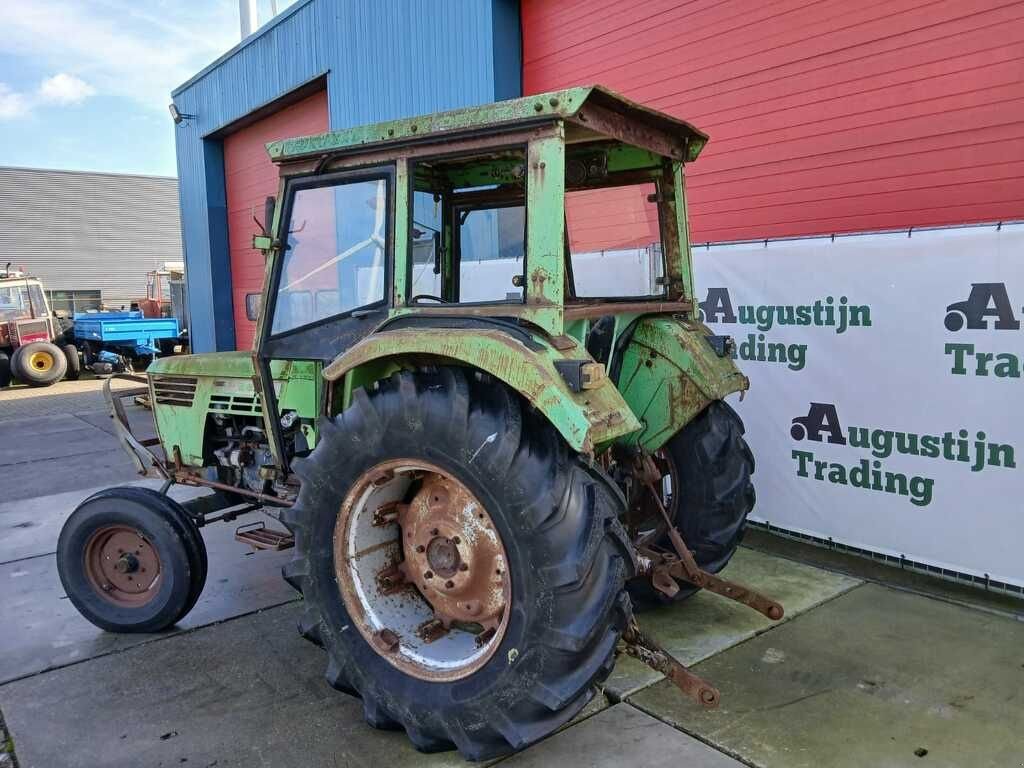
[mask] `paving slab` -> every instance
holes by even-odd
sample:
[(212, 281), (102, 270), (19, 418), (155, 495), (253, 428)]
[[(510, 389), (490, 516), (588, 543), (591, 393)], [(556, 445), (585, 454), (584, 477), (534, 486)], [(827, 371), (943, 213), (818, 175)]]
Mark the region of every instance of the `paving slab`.
[[(35, 388), (17, 384), (0, 390), (0, 420), (30, 416), (45, 416), (64, 413), (79, 413), (87, 411), (103, 411), (106, 406), (102, 391), (104, 380), (86, 374), (80, 381), (62, 381), (48, 387)], [(141, 385), (130, 381), (115, 379), (112, 384), (114, 389), (130, 389)]]
[[(54, 553), (61, 528), (67, 518), (79, 503), (94, 493), (112, 486), (106, 485), (0, 503), (0, 564), (37, 556)], [(189, 486), (175, 485), (169, 491), (170, 496), (179, 501), (185, 501), (210, 492), (206, 490)], [(158, 480), (134, 480), (130, 482), (114, 483), (120, 486), (126, 485), (159, 489), (162, 483)]]
[(796, 768), (886, 766), (1006, 767), (1024, 765), (1024, 623), (878, 585), (865, 585), (797, 619), (698, 665), (696, 671), (721, 688), (721, 708), (705, 711), (688, 703), (665, 681), (634, 695), (630, 701), (660, 719), (678, 726), (756, 766)]
[(411, 747), (404, 733), (377, 731), (365, 725), (360, 701), (334, 691), (324, 682), (325, 652), (298, 637), (295, 627), (301, 608), (288, 605), (41, 675), (0, 686), (0, 703), (22, 768), (155, 768), (159, 766), (235, 768), (263, 766), (344, 767), (421, 766), (466, 766), (456, 752), (422, 756)]
[(114, 634), (101, 631), (81, 617), (66, 597), (57, 573), (55, 556), (49, 554), (0, 565), (0, 614), (4, 627), (0, 634), (0, 682), (93, 658), (129, 647), (296, 599), (296, 592), (281, 578), (280, 567), (294, 555), (291, 550), (255, 552), (248, 546), (234, 540), (235, 525), (262, 520), (270, 527), (281, 527), (266, 514), (255, 512), (237, 518), (236, 523), (214, 524), (202, 530), (209, 555), (209, 573), (203, 593), (193, 610), (175, 629), (159, 634)]
[(502, 768), (546, 768), (553, 765), (562, 768), (593, 768), (597, 766), (643, 766), (647, 768), (742, 768), (741, 763), (625, 703), (620, 703), (595, 715), (584, 721), (555, 735), (527, 750), (501, 762)]
[[(679, 604), (647, 610), (638, 615), (640, 626), (686, 665), (692, 665), (741, 642), (778, 624), (747, 607), (717, 595), (701, 591)], [(786, 613), (783, 623), (862, 584), (858, 579), (740, 547), (722, 576), (756, 589), (782, 603)], [(606, 693), (615, 700), (623, 699), (642, 688), (660, 680), (664, 677), (633, 658), (621, 658), (606, 684)]]

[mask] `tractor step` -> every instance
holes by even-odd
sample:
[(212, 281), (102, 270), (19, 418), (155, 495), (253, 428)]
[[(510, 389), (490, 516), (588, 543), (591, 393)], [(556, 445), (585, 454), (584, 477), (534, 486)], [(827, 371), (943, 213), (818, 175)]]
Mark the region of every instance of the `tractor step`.
[(289, 533), (267, 528), (264, 522), (260, 521), (241, 526), (236, 529), (235, 536), (236, 540), (247, 544), (258, 550), (271, 550), (278, 551), (294, 547), (294, 536)]

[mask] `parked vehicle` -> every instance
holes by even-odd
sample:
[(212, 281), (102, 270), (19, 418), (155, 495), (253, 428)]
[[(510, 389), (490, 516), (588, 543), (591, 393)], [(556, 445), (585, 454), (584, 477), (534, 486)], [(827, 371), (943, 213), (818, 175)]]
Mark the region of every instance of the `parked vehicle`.
[(18, 271), (11, 270), (9, 262), (0, 274), (0, 388), (7, 387), (14, 378), (31, 386), (48, 386), (64, 378), (77, 379), (80, 373), (80, 360), (73, 345), (60, 343), (62, 336), (49, 307), (41, 282)]
[(101, 375), (115, 373), (131, 372), (144, 369), (159, 354), (173, 354), (175, 345), (181, 343), (177, 318), (169, 317), (144, 317), (141, 311), (122, 312), (98, 312), (76, 313), (70, 333), (76, 347), (81, 350), (84, 366)]
[[(64, 525), (56, 553), (60, 576), (71, 602), (90, 622), (113, 632), (154, 632), (186, 616), (202, 590), (208, 563), (199, 527), (259, 507), (277, 511), (289, 532), (240, 528), (237, 537), (259, 548), (296, 547), (283, 576), (304, 596), (300, 633), (326, 650), (326, 678), (334, 688), (359, 696), (369, 725), (402, 730), (424, 752), (456, 747), (468, 759), (489, 759), (534, 743), (576, 716), (612, 669), (617, 647), (655, 667), (701, 705), (716, 706), (718, 690), (681, 665), (637, 626), (634, 603), (672, 603), (703, 587), (779, 620), (780, 604), (717, 575), (731, 560), (754, 502), (753, 461), (740, 419), (723, 399), (750, 386), (734, 364), (732, 339), (715, 335), (698, 320), (686, 216), (684, 164), (695, 161), (708, 138), (694, 127), (594, 86), (273, 143), (268, 151), (282, 173), (278, 199), (267, 201), (266, 230), (253, 239), (267, 257), (267, 285), (246, 307), (258, 314), (254, 351), (158, 358), (147, 371), (144, 390), (108, 391), (117, 432), (141, 473), (217, 491), (183, 506), (158, 491), (116, 487), (85, 500)], [(160, 440), (140, 442), (129, 429), (120, 399), (148, 391)], [(624, 246), (604, 246), (618, 230)], [(613, 204), (594, 203), (598, 193), (609, 193)]]

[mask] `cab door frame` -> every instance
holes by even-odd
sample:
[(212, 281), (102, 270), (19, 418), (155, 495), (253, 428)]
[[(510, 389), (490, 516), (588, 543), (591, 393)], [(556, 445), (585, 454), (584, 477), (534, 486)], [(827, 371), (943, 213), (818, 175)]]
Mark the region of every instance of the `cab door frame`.
[[(282, 436), (277, 394), (271, 371), (271, 360), (308, 360), (318, 364), (318, 371), (328, 362), (374, 331), (387, 317), (394, 304), (393, 277), (395, 270), (396, 193), (396, 169), (394, 161), (372, 166), (326, 173), (282, 178), (278, 199), (282, 202), (275, 211), (271, 246), (266, 266), (262, 299), (253, 352), (255, 377), (254, 383), (262, 404), (264, 424), (277, 466), (282, 472), (288, 473), (289, 464)], [(385, 184), (384, 262), (383, 295), (379, 300), (320, 319), (302, 326), (274, 334), (272, 328), (287, 245), (288, 231), (296, 194), (301, 190), (336, 186), (340, 184), (382, 180)], [(325, 398), (321, 395), (321, 413)]]

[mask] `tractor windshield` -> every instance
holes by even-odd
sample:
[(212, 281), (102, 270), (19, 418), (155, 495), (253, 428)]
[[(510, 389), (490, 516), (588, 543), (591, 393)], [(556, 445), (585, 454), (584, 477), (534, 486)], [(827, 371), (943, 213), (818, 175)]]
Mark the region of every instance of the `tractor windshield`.
[(291, 199), (287, 238), (277, 289), (271, 334), (282, 333), (383, 301), (384, 293), (386, 202), (386, 181), (382, 178), (366, 178), (297, 189)]
[(566, 191), (565, 210), (568, 246), (574, 295), (581, 298), (661, 297), (665, 292), (664, 279), (665, 269), (659, 223), (658, 207), (655, 202), (657, 190), (654, 182)]
[(38, 283), (22, 280), (14, 282), (0, 282), (0, 321), (6, 322), (26, 318), (44, 318), (48, 316), (47, 308), (42, 290)]

